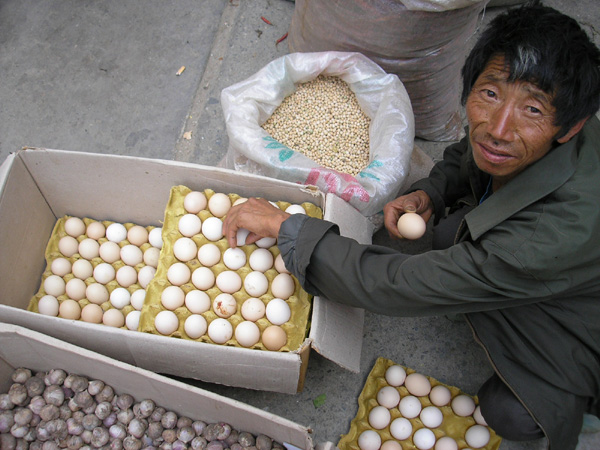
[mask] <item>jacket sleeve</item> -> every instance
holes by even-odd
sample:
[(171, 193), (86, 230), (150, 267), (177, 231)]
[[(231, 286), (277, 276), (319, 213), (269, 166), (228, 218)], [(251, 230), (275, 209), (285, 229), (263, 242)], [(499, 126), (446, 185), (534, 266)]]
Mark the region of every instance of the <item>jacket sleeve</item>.
[[(440, 251), (431, 251), (417, 255), (405, 255), (387, 247), (372, 245), (361, 245), (352, 239), (340, 236), (335, 225), (327, 221), (294, 215), (283, 223), (278, 242), (286, 267), (294, 274), (307, 292), (341, 303), (366, 309), (379, 314), (402, 316), (420, 316), (481, 311), (531, 303), (547, 297), (550, 293), (543, 285), (526, 280), (517, 287), (510, 284), (518, 277), (523, 277), (518, 272), (518, 263), (512, 260), (510, 255), (495, 248), (487, 248), (465, 243)], [(506, 270), (486, 272), (486, 267), (497, 267), (500, 263)]]
[(443, 217), (445, 208), (450, 206), (457, 200), (470, 192), (468, 177), (466, 171), (468, 155), (468, 137), (465, 137), (463, 140), (446, 148), (444, 152), (443, 159), (434, 165), (428, 177), (414, 183), (406, 192), (407, 193), (419, 190), (425, 191), (432, 200), (434, 208), (434, 219), (436, 224)]

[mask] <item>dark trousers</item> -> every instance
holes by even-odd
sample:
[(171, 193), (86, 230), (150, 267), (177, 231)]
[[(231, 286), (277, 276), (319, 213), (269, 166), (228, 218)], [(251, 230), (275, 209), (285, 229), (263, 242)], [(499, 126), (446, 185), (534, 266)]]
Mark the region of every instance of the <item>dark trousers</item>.
[[(481, 412), (488, 425), (500, 436), (507, 439), (517, 441), (534, 440), (545, 436), (542, 431), (525, 408), (513, 393), (497, 374), (493, 374), (480, 388), (478, 395)], [(432, 246), (434, 250), (448, 248), (454, 244), (457, 231), (464, 217), (472, 208), (464, 207), (443, 218), (433, 229), (433, 235)]]

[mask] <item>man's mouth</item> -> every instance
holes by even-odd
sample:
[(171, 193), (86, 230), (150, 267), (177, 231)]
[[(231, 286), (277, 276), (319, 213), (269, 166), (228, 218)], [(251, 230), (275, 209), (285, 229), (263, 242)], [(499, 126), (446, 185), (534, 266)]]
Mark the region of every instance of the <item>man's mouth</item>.
[(501, 164), (514, 157), (509, 153), (497, 148), (492, 145), (485, 143), (476, 143), (481, 153), (484, 158), (492, 163), (497, 164)]

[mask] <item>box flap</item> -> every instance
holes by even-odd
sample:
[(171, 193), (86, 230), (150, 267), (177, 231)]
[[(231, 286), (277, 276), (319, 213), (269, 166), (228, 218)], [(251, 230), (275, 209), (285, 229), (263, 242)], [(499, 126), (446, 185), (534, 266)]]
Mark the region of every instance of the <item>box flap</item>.
[(236, 428), (256, 434), (264, 433), (279, 442), (288, 443), (296, 447), (309, 450), (313, 447), (310, 432), (307, 428), (286, 419), (245, 404), (178, 381), (173, 380), (146, 370), (129, 365), (77, 346), (71, 345), (36, 332), (12, 325), (0, 323), (0, 339), (3, 343), (0, 349), (0, 364), (4, 364), (2, 360), (13, 367), (27, 367), (37, 371), (61, 367), (67, 371), (102, 380), (115, 388), (118, 393), (130, 393), (138, 400), (149, 398), (154, 400), (157, 405), (173, 410), (182, 415), (211, 422), (229, 422)]
[[(309, 337), (313, 340), (312, 347), (322, 355), (343, 367), (354, 372), (359, 372), (363, 334), (364, 310), (333, 302), (321, 297), (315, 297), (313, 301), (313, 318)], [(351, 238), (362, 244), (370, 244), (372, 240), (373, 225), (368, 219), (342, 199), (332, 194), (327, 194), (325, 204), (325, 219), (329, 220), (338, 224), (341, 235)]]

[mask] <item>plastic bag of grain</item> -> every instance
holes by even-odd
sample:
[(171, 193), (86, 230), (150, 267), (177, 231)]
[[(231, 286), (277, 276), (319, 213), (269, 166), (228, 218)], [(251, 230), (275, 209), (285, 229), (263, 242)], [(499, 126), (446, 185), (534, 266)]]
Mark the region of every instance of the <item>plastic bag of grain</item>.
[(463, 127), (460, 115), (460, 71), (465, 59), (469, 41), (476, 28), (479, 15), (487, 1), (457, 0), (342, 0), (318, 1), (296, 0), (288, 38), (289, 52), (307, 52), (338, 51), (359, 52), (370, 58), (387, 72), (398, 75), (410, 96), (415, 118), (415, 133), (417, 137), (433, 141), (458, 141), (463, 135)]
[[(394, 198), (409, 172), (414, 140), (414, 119), (408, 94), (396, 75), (386, 73), (372, 61), (361, 54), (344, 52), (318, 52), (314, 53), (297, 53), (286, 55), (273, 61), (249, 78), (222, 90), (221, 99), (229, 140), (228, 152), (221, 164), (227, 168), (317, 187), (324, 192), (335, 194), (348, 202), (364, 215), (369, 216), (379, 213), (387, 202)], [(262, 127), (284, 99), (294, 93), (299, 85), (316, 79), (319, 75), (337, 77), (345, 81), (355, 95), (362, 110), (370, 119), (369, 134), (369, 157), (368, 166), (355, 176), (322, 166), (298, 151), (294, 151), (272, 138)]]

